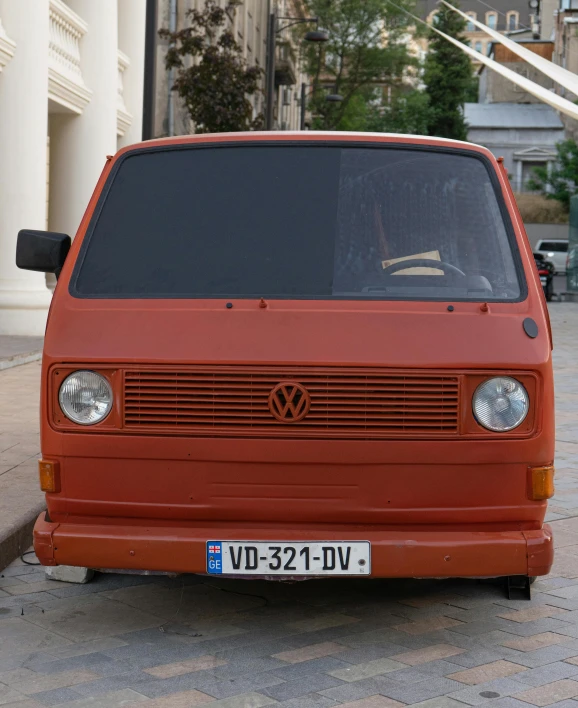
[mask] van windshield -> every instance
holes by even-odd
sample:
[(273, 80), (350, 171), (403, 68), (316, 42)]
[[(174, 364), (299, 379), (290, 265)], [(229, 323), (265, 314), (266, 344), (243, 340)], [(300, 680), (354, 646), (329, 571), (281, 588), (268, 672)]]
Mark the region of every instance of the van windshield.
[(190, 146), (134, 151), (121, 160), (109, 181), (90, 225), (72, 278), (71, 293), (79, 297), (130, 298), (249, 298), (322, 299), (519, 300), (522, 290), (515, 263), (518, 254), (508, 233), (486, 162), (471, 154), (392, 146), (348, 147), (342, 145), (254, 144), (235, 146)]

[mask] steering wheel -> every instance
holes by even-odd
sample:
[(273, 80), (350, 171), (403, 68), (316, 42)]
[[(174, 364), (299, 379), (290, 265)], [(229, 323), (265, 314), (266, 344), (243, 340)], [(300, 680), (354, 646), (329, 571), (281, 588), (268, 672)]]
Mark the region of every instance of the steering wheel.
[(434, 268), (443, 271), (445, 275), (449, 275), (458, 276), (462, 278), (467, 278), (466, 274), (458, 268), (451, 264), (446, 262), (429, 259), (413, 258), (391, 264), (382, 270), (385, 275), (391, 275), (398, 271), (414, 267), (421, 267)]

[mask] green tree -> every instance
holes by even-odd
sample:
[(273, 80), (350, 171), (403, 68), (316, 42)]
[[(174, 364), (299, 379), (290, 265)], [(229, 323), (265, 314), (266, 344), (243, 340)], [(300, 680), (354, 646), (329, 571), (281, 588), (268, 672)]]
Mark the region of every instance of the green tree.
[(248, 66), (243, 57), (242, 47), (236, 42), (230, 26), (236, 9), (242, 0), (229, 0), (224, 8), (219, 7), (217, 0), (206, 0), (204, 8), (200, 10), (193, 9), (186, 12), (191, 26), (173, 33), (166, 29), (161, 29), (158, 35), (169, 40), (170, 44), (166, 58), (166, 69), (177, 68), (177, 73), (173, 88), (183, 101), (197, 133), (240, 131), (261, 128), (263, 121), (262, 114), (253, 119), (253, 107), (249, 97), (259, 92), (262, 69), (256, 66)]
[[(329, 41), (315, 46), (308, 45), (304, 47), (308, 72), (313, 78), (312, 96), (309, 105), (314, 117), (313, 124), (314, 129), (360, 129), (364, 122), (364, 114), (371, 108), (367, 105), (368, 90), (379, 85), (390, 85), (401, 82), (405, 70), (414, 62), (410, 57), (401, 36), (407, 29), (408, 19), (404, 12), (391, 5), (387, 0), (305, 0), (308, 14), (319, 18), (320, 26), (329, 32)], [(344, 100), (337, 102), (329, 102), (325, 99), (328, 93), (340, 95)], [(398, 0), (400, 5), (410, 7), (411, 0)]]
[(421, 135), (428, 135), (430, 109), (429, 96), (423, 91), (415, 89), (392, 92), (389, 103), (376, 104), (366, 123), (366, 130), (374, 132), (397, 133)]
[[(467, 127), (463, 111), (464, 104), (471, 93), (474, 80), (472, 64), (468, 55), (431, 29), (423, 77), (426, 92), (430, 101), (430, 108), (428, 124), (428, 134), (434, 136), (463, 140), (467, 140)], [(446, 34), (462, 42), (467, 42), (463, 34), (466, 24), (464, 19), (445, 5), (440, 5), (434, 20), (435, 27)]]
[(535, 191), (541, 191), (546, 198), (559, 201), (568, 213), (570, 206), (570, 198), (578, 193), (578, 145), (574, 140), (568, 139), (556, 144), (557, 156), (557, 163), (550, 171), (545, 167), (534, 168), (534, 178), (528, 182), (529, 189)]

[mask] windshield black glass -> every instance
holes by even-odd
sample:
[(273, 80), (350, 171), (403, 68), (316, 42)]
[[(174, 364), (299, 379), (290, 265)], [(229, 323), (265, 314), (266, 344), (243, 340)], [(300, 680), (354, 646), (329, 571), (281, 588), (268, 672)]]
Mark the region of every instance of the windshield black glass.
[(384, 147), (303, 146), (294, 143), (281, 146), (257, 145), (143, 151), (129, 155), (122, 161), (91, 224), (74, 274), (72, 292), (81, 297), (168, 298), (291, 298), (516, 300), (521, 294), (512, 248), (486, 164), (475, 156), (423, 149)]

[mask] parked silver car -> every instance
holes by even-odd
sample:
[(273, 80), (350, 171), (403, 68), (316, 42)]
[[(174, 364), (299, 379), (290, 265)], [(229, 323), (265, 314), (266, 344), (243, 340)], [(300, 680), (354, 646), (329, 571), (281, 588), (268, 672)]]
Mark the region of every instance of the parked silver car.
[(535, 252), (541, 253), (548, 260), (554, 264), (557, 274), (564, 274), (566, 271), (566, 260), (568, 249), (568, 240), (560, 239), (540, 239), (536, 245)]

